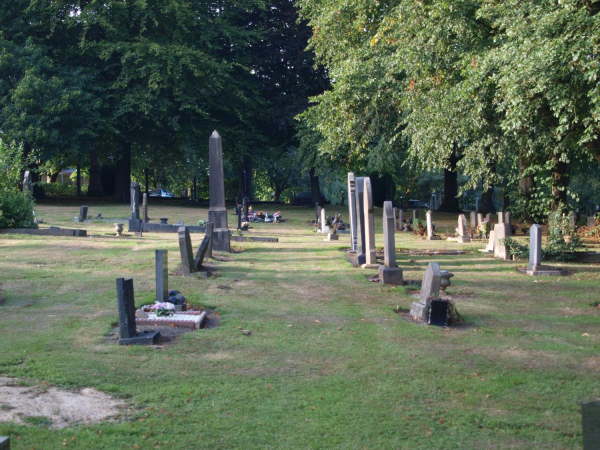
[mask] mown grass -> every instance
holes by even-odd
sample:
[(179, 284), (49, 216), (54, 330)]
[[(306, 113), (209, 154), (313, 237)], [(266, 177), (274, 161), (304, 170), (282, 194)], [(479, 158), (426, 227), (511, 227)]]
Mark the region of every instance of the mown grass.
[[(164, 350), (116, 346), (105, 339), (117, 319), (115, 278), (133, 277), (138, 305), (154, 297), (154, 248), (168, 248), (171, 273), (180, 262), (176, 235), (146, 233), (143, 238), (106, 236), (113, 231), (112, 223), (71, 223), (79, 207), (42, 205), (36, 209), (46, 226), (83, 227), (93, 238), (60, 238), (11, 235), (0, 235), (0, 288), (5, 299), (0, 305), (0, 374), (70, 388), (92, 387), (126, 399), (130, 408), (115, 422), (55, 430), (41, 426), (0, 423), (0, 435), (10, 435), (15, 448), (289, 448), (577, 448), (582, 446), (579, 403), (600, 397), (599, 309), (589, 306), (597, 301), (599, 265), (568, 265), (573, 275), (557, 278), (534, 278), (517, 274), (515, 268), (525, 263), (499, 261), (475, 251), (484, 245), (421, 240), (408, 233), (396, 233), (397, 249), (466, 249), (466, 255), (432, 257), (397, 254), (405, 279), (420, 280), (428, 262), (434, 261), (456, 274), (448, 291), (467, 323), (460, 328), (442, 329), (411, 323), (394, 312), (397, 307), (407, 310), (414, 299), (409, 288), (394, 288), (371, 283), (365, 277), (375, 272), (350, 267), (342, 251), (349, 246), (349, 235), (342, 235), (339, 242), (326, 242), (305, 222), (315, 215), (310, 208), (279, 208), (290, 221), (280, 224), (256, 224), (247, 235), (277, 236), (280, 243), (236, 243), (228, 262), (211, 261), (220, 276), (212, 280), (171, 276), (169, 286), (183, 292), (191, 301), (214, 308), (221, 316), (220, 327), (185, 334)], [(162, 206), (150, 209), (150, 215), (193, 224), (208, 217), (207, 208)], [(128, 205), (90, 205), (89, 217), (127, 218)], [(456, 216), (433, 213), (439, 229), (453, 229)], [(381, 209), (376, 208), (376, 229), (381, 231)], [(236, 217), (230, 214), (230, 226), (235, 227)], [(195, 246), (202, 236), (192, 235)]]

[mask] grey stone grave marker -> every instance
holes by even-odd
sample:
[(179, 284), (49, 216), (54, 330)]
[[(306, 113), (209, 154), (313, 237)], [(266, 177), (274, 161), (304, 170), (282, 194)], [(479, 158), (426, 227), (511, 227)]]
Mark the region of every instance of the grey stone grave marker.
[(182, 268), (184, 276), (191, 276), (194, 271), (195, 273), (195, 268), (193, 250), (191, 242), (191, 238), (187, 227), (180, 227), (178, 231), (179, 244), (180, 252), (182, 263)]
[(319, 223), (320, 218), (321, 214), (321, 207), (318, 202), (317, 204), (316, 202), (315, 207), (315, 212), (316, 216), (315, 223)]
[(362, 265), (363, 268), (378, 268), (376, 261), (375, 233), (374, 224), (374, 215), (371, 182), (369, 177), (364, 177), (364, 195), (363, 199), (364, 203), (365, 225), (365, 245), (366, 249), (365, 256), (366, 257), (365, 264)]
[(214, 224), (211, 222), (207, 222), (206, 225), (206, 233), (210, 238), (208, 247), (207, 252), (207, 257), (211, 258), (213, 257), (212, 253), (213, 247), (213, 241), (212, 237), (214, 230)]
[(403, 219), (404, 221), (403, 214), (404, 212), (402, 208), (399, 208), (398, 211), (398, 231), (405, 231), (404, 226), (404, 224)]
[(385, 201), (383, 211), (384, 248), (384, 265), (379, 267), (378, 271), (380, 282), (384, 284), (397, 285), (403, 285), (403, 277), (402, 270), (396, 266), (395, 237), (394, 231), (395, 223), (394, 213), (391, 201)]
[(136, 182), (132, 182), (130, 188), (130, 192), (131, 214), (131, 219), (140, 220), (139, 203), (139, 184)]
[(581, 404), (583, 442), (583, 450), (600, 450), (600, 400)]
[(150, 222), (149, 221), (148, 212), (148, 194), (144, 192), (142, 202), (143, 217), (143, 221), (146, 223)]
[(542, 230), (541, 225), (535, 224), (530, 227), (530, 243), (529, 264), (526, 270), (526, 274), (531, 275), (543, 275), (558, 276), (562, 275), (562, 271), (553, 267), (542, 265), (542, 254), (541, 250), (542, 244)]
[(215, 129), (209, 139), (209, 164), (210, 168), (209, 181), (209, 222), (214, 223), (213, 237), (213, 248), (218, 251), (230, 252), (230, 233), (227, 222), (227, 210), (225, 204), (224, 179), (222, 144), (222, 139)]
[(356, 199), (357, 221), (358, 228), (357, 237), (359, 240), (356, 261), (358, 265), (362, 265), (366, 263), (366, 255), (365, 224), (364, 201), (364, 195), (365, 177), (356, 177)]
[(427, 228), (427, 240), (432, 240), (434, 235), (433, 224), (432, 219), (432, 215), (431, 211), (426, 212)]
[(460, 214), (458, 220), (458, 230), (459, 228), (458, 235), (458, 242), (461, 243), (466, 243), (470, 242), (470, 237), (468, 233), (466, 218), (464, 214)]
[(0, 436), (0, 450), (10, 450), (10, 438), (6, 436)]
[(500, 240), (505, 239), (509, 236), (509, 226), (505, 224), (495, 224), (494, 227), (494, 257), (496, 257), (505, 260), (511, 260), (511, 256), (508, 247), (499, 243)]
[(421, 321), (428, 322), (429, 305), (432, 298), (438, 298), (441, 281), (441, 271), (438, 262), (430, 262), (424, 274), (419, 297), (419, 302), (413, 302), (410, 314), (413, 318)]
[(475, 211), (471, 211), (473, 212), (470, 212), (470, 228), (475, 228), (478, 226), (477, 223), (477, 214)]
[(503, 224), (505, 223), (504, 216), (504, 212), (502, 211), (498, 211), (497, 217), (498, 221), (499, 224)]
[(79, 217), (79, 222), (83, 222), (83, 221), (87, 220), (88, 208), (88, 206), (84, 205), (83, 204), (80, 208)]
[(479, 249), (480, 252), (487, 253), (492, 253), (494, 252), (494, 248), (495, 234), (494, 230), (492, 229), (489, 234), (489, 238), (485, 248), (483, 249)]
[(483, 215), (482, 213), (478, 213), (477, 216), (477, 226), (480, 226), (483, 222), (484, 220)]
[(349, 217), (351, 236), (351, 253), (356, 253), (358, 248), (357, 229), (357, 219), (356, 200), (355, 202), (356, 194), (356, 177), (351, 171), (348, 175), (348, 197)]
[(477, 211), (477, 213), (480, 209), (480, 199), (481, 198), (477, 197), (475, 199), (475, 211)]
[(487, 215), (486, 213), (485, 219), (490, 223), (490, 227), (492, 224), (492, 220), (493, 222), (492, 215), (493, 214), (489, 213)]
[(32, 195), (33, 193), (33, 188), (31, 175), (29, 169), (24, 172), (23, 182), (22, 180), (23, 188), (22, 187), (23, 192), (29, 191)]
[(164, 302), (168, 300), (168, 250), (155, 250), (155, 254), (156, 296), (156, 302)]
[(154, 344), (160, 336), (160, 332), (150, 331), (138, 334), (136, 328), (134, 290), (133, 279), (117, 278), (116, 282), (117, 286), (118, 307), (119, 317), (120, 338), (118, 342), (121, 345), (131, 345), (133, 344), (148, 345)]
[(331, 232), (330, 228), (327, 224), (327, 217), (325, 208), (321, 208), (321, 233), (326, 234)]

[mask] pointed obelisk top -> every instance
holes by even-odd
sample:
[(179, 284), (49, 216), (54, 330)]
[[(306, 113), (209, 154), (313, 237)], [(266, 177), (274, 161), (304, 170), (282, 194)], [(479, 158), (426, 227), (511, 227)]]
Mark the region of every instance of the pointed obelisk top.
[(219, 139), (222, 137), (219, 134), (216, 130), (214, 130), (210, 137), (210, 138), (215, 139)]

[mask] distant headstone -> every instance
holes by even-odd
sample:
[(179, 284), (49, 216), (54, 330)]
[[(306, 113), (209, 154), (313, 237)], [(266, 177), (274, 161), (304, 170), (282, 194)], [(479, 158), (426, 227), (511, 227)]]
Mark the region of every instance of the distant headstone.
[(595, 206), (593, 202), (591, 201), (589, 201), (586, 208), (586, 217), (589, 217), (594, 215), (595, 213)]
[(32, 195), (33, 193), (33, 187), (31, 175), (29, 170), (24, 171), (23, 183), (22, 181), (23, 187), (23, 192), (29, 191)]
[(155, 250), (155, 275), (156, 291), (155, 302), (164, 302), (168, 300), (168, 250)]
[(236, 214), (238, 218), (238, 221), (237, 230), (241, 230), (242, 228), (242, 207), (241, 205), (237, 205), (236, 208)]
[(319, 203), (315, 203), (315, 208), (316, 220), (315, 218), (316, 223), (318, 223), (321, 215), (321, 205), (320, 207)]
[(471, 211), (473, 212), (470, 212), (470, 228), (477, 228), (478, 224), (477, 223), (477, 214), (475, 211)]
[(411, 310), (411, 316), (415, 319), (427, 322), (429, 317), (429, 305), (432, 298), (438, 298), (439, 294), (441, 279), (441, 271), (438, 262), (430, 262), (424, 274), (419, 297), (419, 302), (413, 302)]
[(404, 209), (400, 208), (398, 210), (398, 222), (397, 220), (398, 231), (404, 231), (404, 227), (403, 220), (404, 222), (403, 214), (403, 210)]
[(433, 239), (434, 234), (432, 218), (432, 214), (429, 210), (426, 214), (427, 228), (427, 239), (429, 240)]
[(125, 345), (138, 344), (147, 345), (154, 344), (160, 336), (160, 332), (146, 332), (138, 335), (136, 328), (134, 290), (133, 279), (117, 278), (117, 290), (120, 334), (119, 345)]
[(0, 436), (0, 450), (10, 450), (10, 437), (2, 436)]
[(351, 236), (351, 252), (356, 253), (358, 249), (357, 226), (357, 222), (356, 195), (356, 177), (351, 171), (348, 175), (348, 197), (349, 217)]
[(477, 197), (475, 199), (475, 210), (477, 213), (480, 209), (480, 199), (481, 198)]
[(213, 248), (218, 251), (230, 252), (230, 233), (227, 222), (227, 210), (225, 204), (224, 171), (223, 166), (222, 141), (221, 136), (214, 130), (209, 139), (209, 164), (210, 168), (209, 181), (209, 222), (214, 223), (213, 237)]
[(478, 213), (477, 216), (477, 226), (480, 226), (483, 222), (484, 220), (483, 215), (482, 213)]
[(510, 212), (509, 211), (505, 211), (504, 214), (504, 223), (508, 225), (510, 233), (509, 236), (511, 236), (513, 235), (512, 228), (512, 217)]
[(393, 210), (394, 227), (394, 231), (398, 231), (399, 226), (398, 223), (398, 209), (397, 207), (393, 207), (392, 212)]
[(184, 276), (191, 276), (195, 270), (194, 257), (190, 234), (187, 227), (180, 227), (178, 231), (178, 236), (180, 253), (182, 262), (182, 268)]
[(365, 266), (369, 266), (376, 265), (376, 251), (375, 242), (374, 215), (371, 182), (369, 177), (364, 177), (364, 198), (363, 196), (364, 203), (365, 225), (365, 239), (366, 251), (365, 255), (366, 257)]
[(136, 181), (131, 183), (130, 191), (131, 213), (131, 219), (140, 220), (139, 197), (139, 185)]
[(383, 211), (384, 246), (384, 266), (379, 266), (379, 278), (381, 283), (393, 285), (403, 285), (403, 279), (402, 270), (396, 266), (395, 237), (394, 231), (395, 225), (394, 211), (393, 210), (391, 201), (385, 201)]
[(212, 237), (214, 230), (214, 224), (211, 222), (207, 222), (206, 225), (206, 232), (205, 232), (210, 238), (208, 247), (207, 252), (207, 257), (211, 258), (213, 257), (212, 253), (213, 247), (213, 241)]
[(365, 224), (364, 199), (364, 195), (365, 177), (356, 177), (356, 199), (357, 221), (357, 226), (358, 230), (357, 234), (358, 242), (358, 247), (356, 259), (357, 264), (361, 265), (366, 263), (366, 253)]
[(498, 218), (498, 222), (499, 224), (503, 224), (505, 223), (504, 218), (504, 212), (502, 211), (498, 211), (497, 218)]
[(487, 253), (492, 253), (494, 252), (494, 248), (495, 234), (494, 230), (492, 229), (489, 234), (489, 237), (488, 242), (485, 248), (486, 249), (481, 249), (478, 251), (482, 252)]
[(511, 257), (508, 246), (504, 244), (500, 244), (500, 240), (506, 239), (510, 234), (510, 230), (508, 224), (495, 224), (494, 227), (494, 257), (506, 260), (511, 260)]
[(593, 401), (588, 403), (583, 403), (581, 406), (583, 439), (583, 450), (600, 450), (600, 401)]
[(486, 214), (485, 218), (490, 224), (491, 226), (492, 224), (492, 220), (493, 222), (492, 215), (493, 214), (489, 213), (487, 214)]
[(143, 220), (146, 224), (147, 223), (149, 222), (148, 211), (148, 194), (144, 192), (142, 200)]
[(468, 233), (466, 218), (464, 214), (460, 214), (458, 220), (458, 242), (461, 243), (466, 243), (470, 242), (470, 237)]
[(542, 227), (538, 224), (533, 224), (530, 229), (530, 241), (529, 264), (527, 270), (533, 271), (541, 267), (542, 255), (541, 251), (542, 239)]
[(79, 217), (79, 221), (82, 222), (86, 220), (87, 220), (88, 208), (88, 206), (84, 205), (83, 204), (80, 208)]
[(327, 219), (326, 212), (325, 208), (321, 208), (321, 233), (326, 234), (331, 232), (330, 228), (327, 224)]

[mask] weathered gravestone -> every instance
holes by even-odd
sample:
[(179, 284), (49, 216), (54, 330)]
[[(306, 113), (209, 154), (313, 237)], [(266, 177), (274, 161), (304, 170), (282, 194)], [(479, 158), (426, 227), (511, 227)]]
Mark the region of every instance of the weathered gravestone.
[(505, 222), (504, 216), (504, 212), (499, 210), (497, 214), (498, 224), (504, 224)]
[(492, 215), (491, 213), (487, 213), (489, 214), (486, 214), (485, 218), (490, 224), (491, 226), (493, 219), (492, 220)]
[(493, 253), (494, 251), (495, 237), (495, 233), (493, 229), (489, 232), (489, 237), (488, 242), (485, 248), (483, 249), (479, 249), (480, 252), (489, 253)]
[(482, 213), (478, 213), (477, 216), (477, 226), (480, 226), (483, 222), (484, 220), (483, 215)]
[(393, 207), (393, 211), (394, 225), (394, 231), (398, 231), (398, 209), (397, 207)]
[(356, 199), (357, 221), (358, 228), (357, 237), (359, 239), (356, 260), (357, 264), (361, 265), (366, 263), (366, 255), (365, 224), (364, 201), (364, 193), (365, 177), (356, 177)]
[[(182, 264), (182, 269), (184, 276), (192, 276), (192, 274), (199, 271), (213, 239), (214, 233), (214, 228), (208, 224), (215, 225), (208, 221), (207, 225), (207, 232), (195, 256), (194, 255), (189, 231), (187, 227), (180, 227), (178, 231), (179, 237), (179, 245)], [(209, 234), (209, 229), (212, 229), (212, 234)]]
[(427, 227), (427, 240), (432, 240), (434, 236), (433, 224), (432, 219), (432, 215), (431, 211), (427, 211), (426, 215)]
[(391, 201), (385, 201), (383, 211), (384, 246), (384, 265), (379, 267), (379, 278), (381, 283), (393, 285), (403, 285), (403, 277), (402, 270), (396, 266), (395, 238), (394, 229), (395, 227), (394, 222), (395, 222), (393, 209)]
[(512, 217), (510, 212), (509, 211), (505, 211), (507, 212), (504, 212), (504, 223), (508, 225), (509, 227), (508, 229), (510, 234), (508, 235), (511, 236), (513, 235), (512, 228)]
[(581, 404), (582, 423), (583, 445), (583, 450), (600, 450), (600, 400)]
[(590, 216), (592, 217), (587, 217), (587, 226), (588, 228), (592, 228), (596, 226), (596, 220), (594, 216)]
[(330, 228), (327, 224), (327, 217), (325, 208), (321, 208), (321, 233), (326, 234), (331, 232)]
[(370, 177), (364, 177), (364, 194), (363, 199), (364, 203), (365, 225), (365, 264), (362, 265), (363, 268), (378, 268), (376, 260), (375, 235), (373, 201)]
[(405, 228), (403, 213), (404, 215), (404, 212), (402, 208), (399, 208), (398, 211), (398, 223), (397, 221), (398, 227), (398, 231), (407, 231)]
[(470, 214), (470, 228), (474, 228), (473, 229), (477, 228), (478, 224), (477, 223), (477, 213), (474, 211), (473, 210)]
[(140, 220), (139, 203), (139, 184), (136, 182), (132, 182), (130, 188), (130, 193), (131, 215), (131, 219), (135, 219)]
[(206, 236), (209, 236), (209, 242), (206, 254), (206, 257), (212, 258), (213, 256), (212, 252), (213, 250), (213, 243), (214, 241), (212, 237), (213, 236), (214, 228), (214, 224), (211, 222), (207, 222), (206, 225)]
[(319, 203), (315, 203), (315, 212), (316, 216), (315, 223), (319, 223), (320, 218), (321, 216), (321, 205), (320, 207)]
[(357, 219), (356, 200), (355, 202), (356, 194), (356, 177), (351, 171), (348, 175), (348, 195), (349, 217), (351, 236), (351, 248), (350, 253), (356, 253), (358, 248), (357, 229)]
[(148, 212), (148, 194), (144, 192), (142, 202), (143, 217), (143, 221), (146, 223), (150, 222), (149, 221)]
[(506, 260), (511, 260), (510, 252), (508, 246), (499, 242), (508, 237), (510, 233), (508, 224), (495, 224), (494, 227), (494, 257)]
[(0, 437), (0, 450), (10, 450), (10, 439), (9, 437), (1, 436)]
[(227, 210), (225, 204), (224, 177), (222, 146), (222, 140), (217, 131), (213, 131), (209, 139), (209, 164), (210, 168), (209, 181), (209, 222), (214, 223), (213, 238), (213, 248), (218, 251), (230, 252), (230, 233), (227, 222)]
[(33, 195), (33, 187), (31, 175), (29, 170), (25, 170), (23, 180), (22, 182), (23, 186), (22, 190), (24, 191), (22, 192), (29, 192)]
[(545, 275), (558, 276), (562, 274), (562, 271), (553, 267), (542, 265), (542, 230), (541, 225), (535, 224), (530, 227), (530, 241), (529, 264), (526, 270), (527, 275)]
[(435, 299), (439, 297), (439, 293), (441, 280), (441, 271), (438, 262), (430, 262), (424, 274), (419, 297), (419, 302), (413, 302), (410, 314), (414, 319), (423, 321), (427, 323), (429, 316), (429, 309), (431, 298)]
[(84, 205), (83, 204), (80, 208), (79, 216), (78, 218), (80, 223), (86, 220), (87, 220), (88, 208), (88, 206)]
[(148, 331), (138, 334), (136, 328), (134, 290), (133, 279), (116, 278), (118, 303), (120, 336), (119, 345), (130, 345), (134, 344), (143, 345), (150, 345), (155, 343), (160, 336), (160, 332)]
[(470, 242), (470, 236), (469, 236), (467, 227), (466, 218), (464, 214), (460, 214), (458, 220), (458, 242), (461, 243), (466, 243)]
[(155, 302), (164, 302), (168, 300), (168, 250), (155, 250), (155, 292)]

